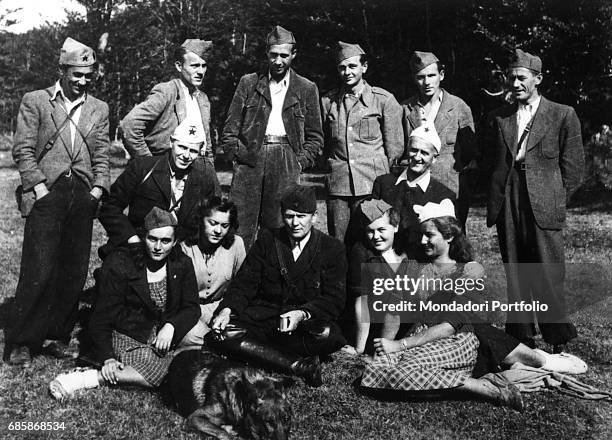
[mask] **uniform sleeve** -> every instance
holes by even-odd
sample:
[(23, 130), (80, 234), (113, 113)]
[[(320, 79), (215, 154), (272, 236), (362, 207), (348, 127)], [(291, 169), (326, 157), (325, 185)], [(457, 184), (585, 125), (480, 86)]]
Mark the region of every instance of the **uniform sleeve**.
[(456, 143), (456, 147), (459, 148), (459, 156), (463, 165), (466, 166), (473, 160), (477, 159), (477, 142), (474, 123), (471, 110), (465, 103), (462, 103), (458, 123), (458, 129)]
[(173, 345), (176, 346), (197, 322), (200, 316), (201, 311), (199, 305), (199, 300), (197, 283), (192, 261), (186, 257), (181, 267), (181, 277), (180, 292), (172, 292), (181, 296), (179, 310), (165, 321), (172, 324), (175, 330), (173, 337)]
[(398, 161), (402, 156), (404, 149), (404, 137), (402, 125), (402, 117), (403, 113), (402, 108), (397, 101), (394, 96), (390, 94), (383, 107), (383, 128), (382, 132), (383, 136), (383, 145), (390, 165)]
[(224, 151), (229, 159), (233, 160), (238, 150), (245, 147), (239, 137), (240, 130), (242, 123), (242, 114), (248, 95), (247, 77), (243, 76), (239, 82), (227, 112), (221, 139), (221, 144)]
[(579, 187), (583, 180), (585, 164), (580, 122), (574, 109), (570, 108), (566, 114), (562, 125), (560, 137), (560, 151), (559, 164), (563, 182), (566, 192), (566, 200), (569, 200)]
[(121, 125), (126, 149), (132, 157), (147, 156), (152, 155), (145, 141), (145, 129), (149, 123), (158, 119), (168, 104), (168, 97), (162, 86), (158, 83), (152, 90), (145, 101), (135, 106), (122, 121)]
[(93, 186), (98, 186), (108, 192), (110, 187), (110, 177), (109, 154), (110, 149), (109, 130), (109, 111), (107, 103), (102, 103), (102, 112), (100, 121), (94, 126), (93, 130), (95, 134), (95, 143), (93, 147), (92, 166), (92, 170), (94, 178), (93, 182)]
[(318, 88), (313, 82), (305, 96), (305, 103), (306, 111), (304, 125), (304, 137), (303, 152), (298, 155), (298, 160), (303, 169), (311, 167), (315, 162), (317, 157), (321, 151), (323, 146), (323, 136), (320, 105)]
[(46, 177), (38, 165), (36, 151), (41, 116), (35, 98), (32, 94), (26, 94), (23, 98), (19, 109), (12, 153), (20, 174), (24, 192), (30, 190), (39, 183), (46, 182)]

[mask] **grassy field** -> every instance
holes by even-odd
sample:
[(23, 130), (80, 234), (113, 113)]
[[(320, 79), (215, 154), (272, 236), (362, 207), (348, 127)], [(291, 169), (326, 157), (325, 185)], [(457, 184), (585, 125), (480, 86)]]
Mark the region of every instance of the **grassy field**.
[[(324, 385), (314, 390), (299, 383), (288, 392), (294, 411), (292, 438), (303, 439), (608, 439), (612, 434), (612, 403), (575, 400), (554, 391), (525, 395), (526, 411), (519, 413), (483, 402), (462, 400), (426, 402), (420, 401), (379, 401), (358, 394), (353, 385), (362, 368), (358, 361), (337, 356), (333, 362), (324, 365)], [(72, 367), (72, 362), (37, 357), (30, 368), (22, 369), (0, 364), (0, 439), (35, 439), (195, 439), (200, 437), (186, 431), (181, 417), (164, 406), (157, 393), (136, 389), (119, 389), (103, 388), (80, 394), (74, 400), (58, 404), (48, 395), (47, 386), (57, 373)], [(570, 351), (582, 357), (591, 367), (582, 380), (605, 390), (612, 390), (612, 330), (611, 326), (612, 300), (608, 292), (612, 273), (612, 196), (606, 192), (585, 193), (579, 199), (579, 206), (570, 210), (566, 232), (568, 264), (568, 299), (580, 336), (569, 347)], [(0, 284), (0, 320), (5, 323), (18, 277), (23, 228), (23, 221), (16, 211), (12, 194), (19, 178), (6, 152), (0, 151), (0, 264), (3, 274)], [(483, 208), (474, 208), (470, 215), (468, 230), (480, 259), (488, 269), (490, 281), (502, 285), (503, 277), (494, 230), (485, 228)], [(64, 429), (53, 431), (8, 431), (9, 422), (62, 422)], [(90, 272), (100, 264), (95, 251), (106, 240), (101, 226), (96, 222)], [(319, 227), (325, 231), (325, 205), (320, 199)], [(223, 184), (229, 184), (229, 175), (224, 173), (220, 175)], [(318, 178), (310, 176), (308, 182), (316, 183)], [(0, 335), (0, 348), (5, 344)]]

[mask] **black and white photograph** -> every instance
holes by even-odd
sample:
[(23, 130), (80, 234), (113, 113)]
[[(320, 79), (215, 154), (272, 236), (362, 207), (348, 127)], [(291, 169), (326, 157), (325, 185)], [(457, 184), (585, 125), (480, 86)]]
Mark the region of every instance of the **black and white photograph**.
[(500, 439), (601, 440), (612, 437), (612, 4), (608, 0), (0, 0), (0, 365), (0, 437), (4, 439), (203, 439), (238, 440)]

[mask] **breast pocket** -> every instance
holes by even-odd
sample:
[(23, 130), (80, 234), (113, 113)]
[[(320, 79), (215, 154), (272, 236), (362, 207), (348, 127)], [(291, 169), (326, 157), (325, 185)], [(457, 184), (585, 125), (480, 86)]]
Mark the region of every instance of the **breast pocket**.
[(367, 115), (362, 118), (360, 122), (360, 138), (364, 140), (375, 140), (381, 136), (379, 120), (379, 115), (374, 114), (372, 115)]

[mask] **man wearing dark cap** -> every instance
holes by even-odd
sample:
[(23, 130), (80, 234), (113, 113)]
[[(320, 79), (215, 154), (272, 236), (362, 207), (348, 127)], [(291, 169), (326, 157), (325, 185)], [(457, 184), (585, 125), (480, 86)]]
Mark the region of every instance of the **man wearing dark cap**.
[(220, 304), (211, 323), (217, 342), (210, 342), (221, 351), (247, 361), (253, 361), (282, 372), (299, 376), (312, 386), (321, 386), (321, 375), (318, 355), (329, 354), (345, 344), (336, 320), (344, 308), (347, 267), (345, 249), (342, 243), (314, 228), (316, 217), (316, 201), (314, 188), (298, 186), (289, 190), (281, 200), (284, 227), (262, 231)]
[[(508, 69), (509, 87), (516, 102), (493, 111), (489, 116), (482, 169), (487, 173), (490, 184), (487, 208), (487, 226), (496, 225), (502, 257), (506, 267), (508, 303), (536, 300), (548, 306), (548, 311), (536, 313), (539, 329), (545, 342), (552, 344), (554, 352), (561, 352), (566, 343), (576, 336), (576, 328), (567, 320), (564, 296), (564, 278), (565, 274), (563, 232), (566, 204), (583, 179), (584, 158), (580, 124), (574, 108), (552, 102), (540, 95), (538, 87), (543, 81), (541, 58), (517, 49)], [(507, 314), (506, 332), (533, 348), (535, 329), (532, 313), (511, 311)]]
[(107, 104), (87, 94), (97, 66), (95, 52), (90, 48), (68, 37), (62, 47), (59, 61), (60, 77), (56, 84), (47, 89), (30, 92), (24, 96), (19, 111), (13, 149), (13, 156), (21, 176), (21, 185), (18, 191), (22, 216), (26, 217), (20, 274), (12, 320), (6, 333), (5, 360), (12, 364), (28, 364), (31, 360), (31, 350), (56, 357), (71, 357), (77, 354), (67, 346), (76, 320), (78, 300), (87, 276), (91, 242), (93, 219), (100, 197), (110, 186), (109, 159), (109, 128)]
[(415, 51), (410, 60), (410, 67), (419, 93), (403, 101), (403, 122), (406, 147), (404, 154), (407, 159), (409, 150), (408, 146), (410, 133), (417, 127), (426, 123), (433, 123), (442, 143), (436, 165), (432, 169), (432, 176), (455, 193), (457, 200), (457, 218), (461, 224), (465, 225), (469, 209), (469, 171), (475, 167), (476, 143), (474, 124), (471, 111), (463, 100), (440, 87), (445, 75), (444, 66), (433, 53)]
[(229, 107), (221, 141), (225, 152), (234, 163), (234, 173), (229, 197), (238, 205), (239, 234), (243, 237), (247, 250), (252, 246), (259, 226), (266, 228), (279, 228), (283, 223), (280, 214), (280, 196), (286, 188), (298, 183), (300, 173), (313, 164), (322, 146), (322, 136), (318, 89), (314, 83), (297, 74), (290, 66), (297, 55), (294, 34), (277, 25), (267, 37), (267, 52), (268, 68), (265, 72), (247, 74), (241, 78)]
[(359, 203), (371, 195), (373, 182), (377, 176), (388, 173), (392, 163), (399, 159), (403, 151), (403, 133), (401, 127), (401, 119), (402, 109), (392, 94), (382, 88), (370, 86), (363, 78), (368, 66), (365, 53), (359, 45), (339, 41), (336, 48), (336, 63), (341, 83), (340, 87), (329, 92), (322, 97), (322, 111), (324, 119), (325, 146), (324, 152), (331, 169), (327, 182), (328, 198), (327, 204), (328, 230), (330, 234), (350, 245), (358, 239), (356, 231), (347, 232), (351, 217)]
[(206, 137), (201, 153), (213, 166), (213, 156), (209, 126), (211, 113), (209, 100), (206, 94), (200, 89), (207, 69), (207, 59), (212, 48), (212, 42), (198, 39), (188, 39), (175, 51), (174, 60), (174, 66), (178, 74), (178, 78), (154, 86), (146, 100), (133, 108), (120, 123), (125, 147), (132, 157), (158, 155), (163, 154), (171, 148), (170, 136), (176, 127), (186, 119), (197, 122), (201, 125)]

